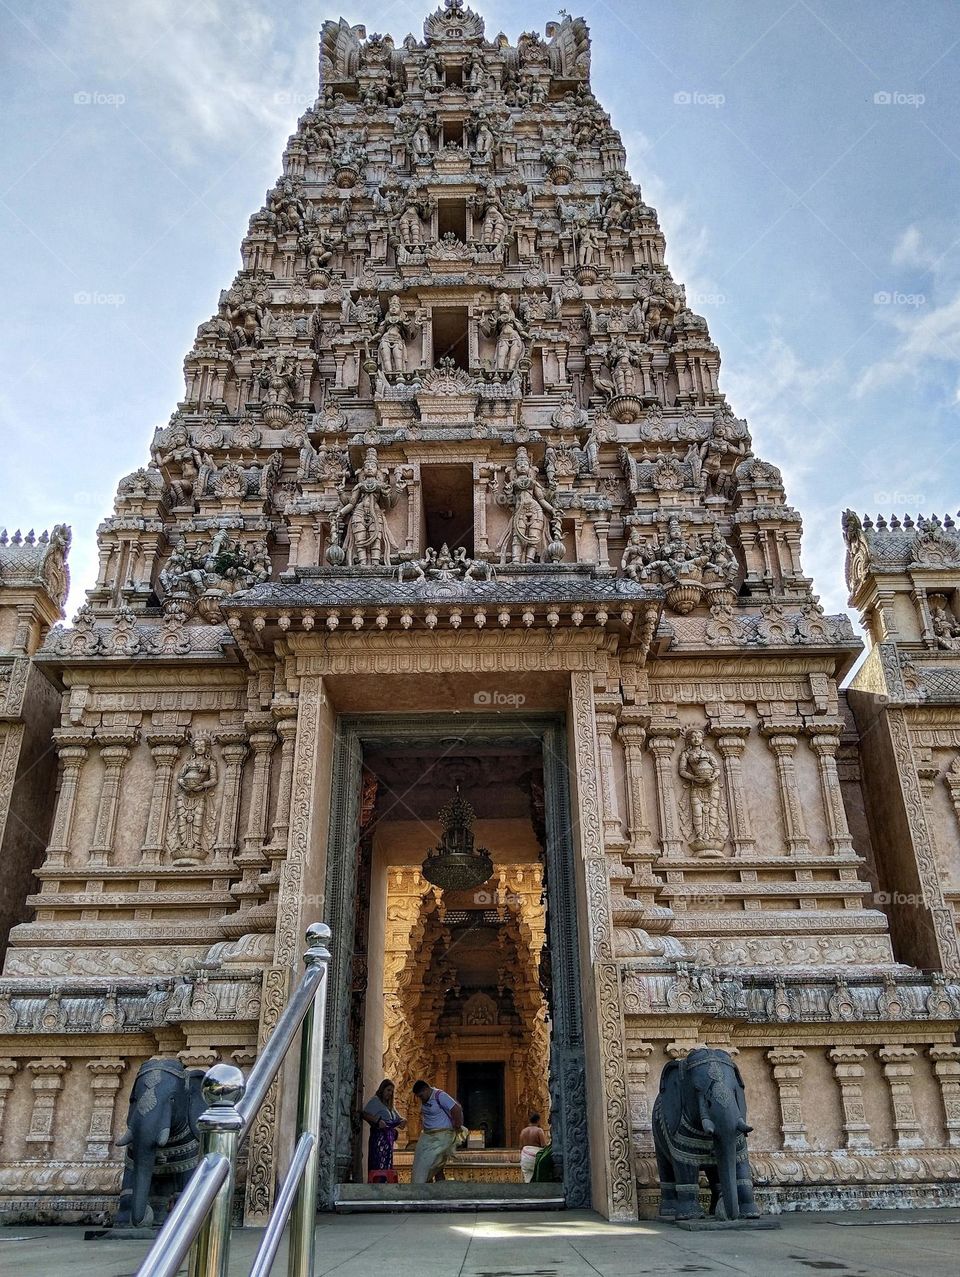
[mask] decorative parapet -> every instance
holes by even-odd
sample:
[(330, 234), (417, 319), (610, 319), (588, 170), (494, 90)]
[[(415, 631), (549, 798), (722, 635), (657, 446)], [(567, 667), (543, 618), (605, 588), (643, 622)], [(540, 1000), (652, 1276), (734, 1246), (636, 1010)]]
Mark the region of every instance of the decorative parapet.
[(746, 971), (687, 963), (655, 964), (624, 962), (625, 1011), (629, 1016), (685, 1013), (707, 1015), (743, 1023), (772, 1025), (845, 1022), (960, 1021), (960, 983), (947, 983), (941, 975), (928, 976), (909, 968), (894, 968), (893, 973), (840, 971), (829, 976), (810, 968), (774, 974), (769, 971)]
[(202, 969), (182, 976), (119, 981), (85, 980), (67, 976), (59, 980), (51, 993), (50, 981), (10, 978), (0, 979), (0, 1034), (34, 1036), (45, 1033), (81, 1035), (99, 1032), (132, 1035), (187, 1021), (234, 1021), (257, 1022), (260, 1001), (260, 971), (250, 973)]

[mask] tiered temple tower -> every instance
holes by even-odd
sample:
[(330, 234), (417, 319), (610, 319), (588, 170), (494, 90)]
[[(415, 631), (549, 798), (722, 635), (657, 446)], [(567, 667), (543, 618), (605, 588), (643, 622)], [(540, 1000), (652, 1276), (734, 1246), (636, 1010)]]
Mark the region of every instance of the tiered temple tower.
[[(63, 599), (63, 530), (52, 537), (35, 588), (7, 582), (14, 547), (0, 545), (0, 730), (15, 739), (24, 673), (59, 693), (59, 789), (36, 797), (36, 891), (9, 911), (14, 922), (0, 982), (0, 1208), (18, 1217), (93, 1218), (111, 1208), (119, 1181), (118, 1133), (137, 1066), (152, 1053), (249, 1064), (275, 1022), (296, 968), (303, 925), (325, 912), (336, 939), (327, 1121), (332, 1146), (347, 1139), (354, 1075), (343, 1056), (353, 944), (353, 839), (341, 835), (352, 799), (337, 763), (345, 716), (417, 714), (467, 723), (514, 710), (563, 720), (578, 982), (554, 1016), (551, 1088), (570, 1163), (578, 1121), (590, 1147), (590, 1181), (570, 1191), (615, 1218), (651, 1210), (657, 1193), (648, 1117), (662, 1064), (702, 1042), (738, 1050), (756, 1131), (751, 1140), (761, 1199), (782, 1206), (954, 1201), (960, 1172), (960, 960), (957, 937), (960, 724), (955, 606), (960, 547), (953, 527), (868, 528), (848, 519), (854, 594), (878, 643), (848, 702), (837, 686), (861, 649), (847, 617), (825, 615), (801, 566), (801, 519), (719, 388), (719, 351), (669, 270), (657, 216), (626, 171), (622, 139), (590, 89), (590, 40), (584, 20), (568, 18), (511, 42), (458, 0), (449, 0), (402, 42), (333, 21), (321, 31), (320, 96), (289, 137), (280, 178), (250, 222), (239, 271), (185, 358), (185, 397), (153, 441), (149, 464), (120, 481), (114, 512), (99, 528), (99, 578), (70, 628), (49, 627)], [(282, 1097), (251, 1136), (245, 1190), (249, 1219), (269, 1206)], [(18, 754), (0, 754), (0, 825)], [(567, 1049), (584, 1062), (578, 1089), (563, 1075)]]

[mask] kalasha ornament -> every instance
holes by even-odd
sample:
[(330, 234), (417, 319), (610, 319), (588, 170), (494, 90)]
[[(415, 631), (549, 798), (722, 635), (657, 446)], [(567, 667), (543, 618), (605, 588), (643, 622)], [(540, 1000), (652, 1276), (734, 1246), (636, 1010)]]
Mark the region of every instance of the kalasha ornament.
[(489, 880), (493, 873), (493, 862), (487, 849), (475, 847), (472, 828), (474, 817), (473, 808), (460, 795), (458, 786), (453, 800), (439, 811), (438, 816), (444, 827), (438, 846), (429, 852), (423, 864), (423, 874), (428, 881), (444, 890), (463, 890), (479, 886)]

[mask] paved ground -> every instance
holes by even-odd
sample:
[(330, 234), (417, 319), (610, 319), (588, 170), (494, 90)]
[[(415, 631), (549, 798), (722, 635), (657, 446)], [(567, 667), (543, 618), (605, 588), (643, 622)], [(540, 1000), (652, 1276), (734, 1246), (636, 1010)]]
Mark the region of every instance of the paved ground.
[[(317, 1274), (357, 1277), (634, 1277), (659, 1274), (757, 1274), (766, 1277), (812, 1277), (819, 1273), (848, 1277), (877, 1277), (891, 1273), (906, 1277), (955, 1277), (960, 1268), (960, 1212), (927, 1211), (781, 1215), (781, 1230), (750, 1232), (685, 1232), (660, 1223), (610, 1224), (590, 1212), (369, 1215), (326, 1216), (318, 1227)], [(84, 1241), (82, 1227), (0, 1227), (0, 1272), (8, 1277), (133, 1277), (148, 1243)], [(247, 1273), (259, 1234), (253, 1230), (236, 1233), (230, 1275)], [(282, 1251), (273, 1272), (285, 1273)]]

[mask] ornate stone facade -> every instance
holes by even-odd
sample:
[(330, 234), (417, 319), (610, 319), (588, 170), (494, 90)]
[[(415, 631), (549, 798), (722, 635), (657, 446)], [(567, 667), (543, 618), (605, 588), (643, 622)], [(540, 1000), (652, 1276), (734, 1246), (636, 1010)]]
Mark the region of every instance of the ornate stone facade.
[[(851, 592), (875, 644), (847, 696), (837, 688), (861, 649), (846, 616), (825, 616), (800, 565), (801, 520), (719, 388), (719, 352), (668, 269), (658, 219), (626, 172), (622, 140), (589, 88), (590, 40), (584, 20), (567, 17), (510, 44), (459, 0), (446, 0), (402, 45), (340, 20), (321, 31), (321, 93), (288, 141), (280, 179), (248, 226), (240, 270), (186, 356), (184, 398), (99, 529), (99, 577), (71, 626), (53, 625), (65, 596), (66, 533), (0, 539), (0, 822), (4, 865), (21, 864), (0, 988), (0, 1206), (10, 1217), (93, 1219), (111, 1210), (122, 1161), (113, 1142), (138, 1065), (151, 1054), (249, 1063), (274, 1026), (296, 973), (302, 929), (327, 907), (335, 938), (352, 947), (354, 897), (359, 756), (343, 760), (345, 717), (430, 715), (434, 722), (550, 720), (553, 786), (543, 840), (548, 878), (562, 866), (570, 887), (537, 944), (580, 970), (551, 1023), (551, 1119), (589, 1146), (589, 1169), (564, 1166), (570, 1195), (620, 1219), (653, 1209), (657, 1180), (647, 1122), (661, 1065), (703, 1043), (735, 1052), (750, 1095), (757, 1194), (773, 1209), (959, 1200), (960, 848), (960, 536), (949, 520), (846, 522)], [(59, 755), (59, 778), (29, 798), (46, 855), (10, 850), (10, 819), (28, 730), (38, 731)], [(251, 1138), (245, 1191), (248, 1217), (261, 1218), (272, 1194), (276, 1134), (290, 1107), (275, 1088)], [(420, 904), (388, 931), (387, 1014), (404, 1021), (404, 952), (420, 926)], [(350, 1060), (331, 1058), (337, 1101), (324, 1109), (329, 1148), (348, 1136), (341, 1101)], [(346, 1017), (351, 979), (344, 964), (330, 1015)], [(49, 723), (26, 709), (29, 687), (60, 711)]]

